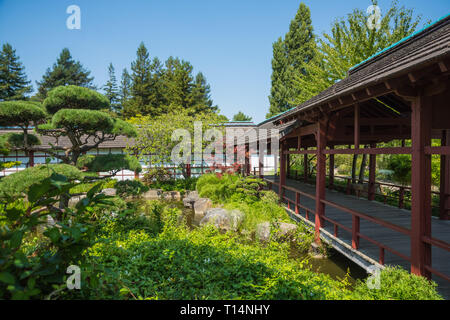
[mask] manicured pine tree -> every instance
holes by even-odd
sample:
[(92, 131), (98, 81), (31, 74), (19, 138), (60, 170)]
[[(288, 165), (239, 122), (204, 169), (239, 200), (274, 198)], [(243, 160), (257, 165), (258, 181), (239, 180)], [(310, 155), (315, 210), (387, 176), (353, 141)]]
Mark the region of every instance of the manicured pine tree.
[(32, 87), (26, 76), (24, 67), (16, 54), (16, 52), (8, 42), (2, 46), (2, 50), (0, 53), (0, 101), (19, 100), (25, 100), (28, 93), (32, 92)]
[(121, 110), (118, 109), (120, 108), (119, 99), (120, 99), (119, 95), (119, 91), (115, 74), (115, 70), (111, 62), (108, 67), (108, 75), (109, 77), (107, 82), (104, 86), (103, 89), (105, 93), (105, 95), (108, 99), (110, 103), (110, 106), (113, 111), (117, 113)]
[(93, 81), (93, 77), (89, 77), (90, 72), (83, 67), (80, 62), (73, 59), (68, 48), (64, 48), (61, 53), (56, 62), (51, 69), (48, 68), (41, 81), (37, 82), (38, 88), (38, 98), (42, 100), (46, 98), (48, 91), (59, 86), (74, 85), (94, 89)]

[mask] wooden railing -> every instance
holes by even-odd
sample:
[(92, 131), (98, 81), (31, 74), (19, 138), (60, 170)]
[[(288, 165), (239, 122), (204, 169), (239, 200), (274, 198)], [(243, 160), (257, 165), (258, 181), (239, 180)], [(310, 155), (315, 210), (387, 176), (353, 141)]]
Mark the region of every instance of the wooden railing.
[[(330, 223), (333, 225), (333, 236), (339, 238), (339, 229), (345, 230), (351, 234), (352, 238), (352, 248), (356, 250), (360, 249), (360, 239), (364, 239), (379, 248), (379, 257), (378, 261), (381, 265), (385, 265), (385, 252), (387, 251), (410, 263), (412, 258), (360, 232), (360, 221), (362, 219), (389, 229), (411, 238), (411, 230), (354, 210), (327, 200), (321, 200), (321, 203), (347, 213), (352, 216), (352, 224), (351, 228), (346, 226), (341, 223), (330, 218), (325, 215), (318, 218)], [(305, 216), (306, 220), (315, 223), (310, 217), (311, 214), (316, 215), (316, 211), (307, 207), (302, 203), (301, 199), (306, 197), (312, 200), (316, 200), (315, 196), (304, 192), (289, 186), (282, 186), (280, 197), (280, 201), (286, 203), (288, 209), (299, 215), (302, 208), (305, 212)], [(450, 244), (434, 238), (423, 238), (422, 240), (428, 244), (450, 252)], [(430, 264), (424, 267), (431, 273), (450, 282), (450, 277), (437, 270), (433, 269)], [(272, 189), (274, 185), (279, 187), (279, 183), (265, 178), (262, 179), (267, 182), (269, 189)], [(286, 196), (286, 190), (295, 193), (295, 201)]]

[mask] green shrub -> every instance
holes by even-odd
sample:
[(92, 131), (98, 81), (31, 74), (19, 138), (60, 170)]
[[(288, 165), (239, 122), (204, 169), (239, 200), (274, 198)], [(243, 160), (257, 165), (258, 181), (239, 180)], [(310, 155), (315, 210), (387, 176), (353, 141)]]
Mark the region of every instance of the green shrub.
[(436, 291), (436, 284), (422, 277), (411, 274), (400, 267), (388, 267), (380, 272), (380, 289), (369, 289), (365, 281), (359, 281), (354, 291), (355, 297), (358, 299), (371, 300), (441, 300), (442, 298)]
[(231, 174), (224, 174), (222, 177), (214, 174), (207, 174), (200, 177), (197, 183), (197, 189), (201, 197), (209, 198), (216, 203), (224, 202), (233, 198), (234, 201), (240, 201), (244, 202), (249, 201), (257, 201), (262, 195), (264, 185), (265, 187), (265, 182), (259, 179), (251, 177), (243, 177)]
[(25, 169), (16, 173), (11, 174), (0, 180), (0, 199), (17, 199), (23, 197), (23, 196), (33, 184), (37, 184), (50, 177), (54, 173), (66, 176), (71, 181), (80, 180), (84, 177), (80, 170), (73, 166), (65, 164), (51, 164), (49, 165), (41, 165)]
[(198, 178), (191, 177), (193, 178), (176, 179), (176, 180), (173, 179), (165, 181), (156, 181), (151, 184), (150, 187), (154, 189), (160, 189), (164, 191), (178, 191), (183, 194), (187, 191), (192, 191), (196, 189), (196, 186)]
[(118, 195), (123, 198), (130, 197), (135, 197), (149, 190), (150, 189), (141, 182), (137, 180), (123, 180), (125, 181), (120, 181), (116, 183), (115, 187)]

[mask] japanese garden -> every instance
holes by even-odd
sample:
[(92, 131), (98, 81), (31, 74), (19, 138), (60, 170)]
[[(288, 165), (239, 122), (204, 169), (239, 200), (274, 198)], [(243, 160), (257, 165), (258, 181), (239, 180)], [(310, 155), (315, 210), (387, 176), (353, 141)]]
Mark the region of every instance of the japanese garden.
[(102, 67), (108, 80), (100, 85), (85, 65), (67, 47), (53, 53), (56, 59), (33, 85), (14, 43), (0, 41), (0, 300), (450, 300), (450, 111), (447, 104), (450, 97), (450, 16), (429, 22), (428, 17), (393, 0), (373, 29), (367, 22), (372, 14), (357, 8), (328, 22), (329, 31), (320, 34), (315, 30), (310, 8), (302, 2), (286, 24), (286, 33), (272, 42), (270, 95), (261, 110), (267, 119), (256, 124), (245, 107), (228, 119), (224, 107), (213, 102), (214, 86), (191, 62), (172, 56), (164, 60), (152, 55), (145, 42), (141, 41), (129, 66), (117, 72), (112, 62)]

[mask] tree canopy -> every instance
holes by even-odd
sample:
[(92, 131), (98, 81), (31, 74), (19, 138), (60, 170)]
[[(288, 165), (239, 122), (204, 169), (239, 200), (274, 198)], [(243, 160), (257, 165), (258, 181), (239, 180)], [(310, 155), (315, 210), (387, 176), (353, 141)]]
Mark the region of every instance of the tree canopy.
[(292, 108), (294, 104), (294, 100), (301, 92), (302, 88), (296, 85), (292, 82), (292, 78), (297, 74), (303, 75), (307, 72), (304, 67), (304, 63), (308, 63), (314, 58), (316, 51), (315, 37), (313, 31), (310, 9), (303, 3), (301, 3), (295, 17), (290, 24), (289, 30), (285, 35), (284, 39), (280, 37), (273, 45), (272, 73), (271, 80), (272, 82), (271, 93), (269, 97), (270, 107), (269, 112), (266, 117), (269, 118)]
[(2, 47), (2, 51), (0, 51), (0, 101), (17, 100), (23, 100), (27, 98), (26, 95), (32, 91), (32, 87), (25, 73), (25, 69), (15, 51), (9, 43), (5, 43)]
[(233, 121), (244, 122), (252, 121), (252, 117), (245, 115), (243, 112), (239, 111), (238, 113), (233, 116)]
[(38, 88), (38, 98), (42, 100), (46, 98), (47, 94), (50, 90), (59, 86), (72, 85), (94, 89), (95, 88), (93, 84), (93, 77), (90, 77), (90, 71), (84, 68), (80, 62), (73, 59), (68, 48), (64, 48), (60, 54), (56, 62), (51, 69), (48, 68), (41, 81), (37, 82)]
[(302, 88), (293, 99), (295, 105), (301, 104), (330, 86), (337, 81), (345, 78), (349, 69), (414, 32), (421, 21), (421, 17), (415, 16), (413, 10), (398, 6), (398, 1), (393, 1), (392, 5), (382, 18), (380, 28), (369, 28), (367, 22), (369, 17), (366, 12), (356, 9), (346, 17), (337, 19), (332, 25), (330, 34), (323, 33), (324, 40), (319, 40), (317, 53), (311, 61), (305, 61), (303, 66), (305, 73), (296, 73), (292, 80), (296, 87)]

